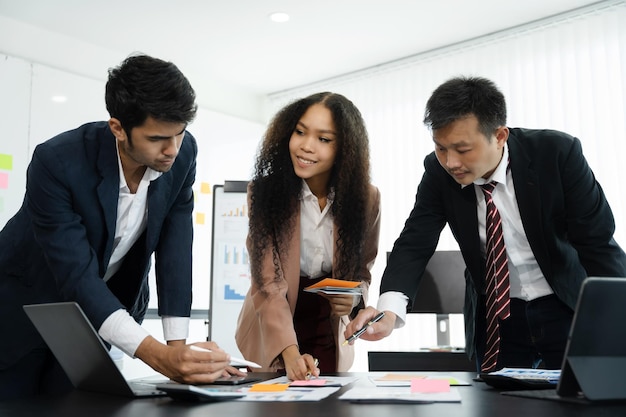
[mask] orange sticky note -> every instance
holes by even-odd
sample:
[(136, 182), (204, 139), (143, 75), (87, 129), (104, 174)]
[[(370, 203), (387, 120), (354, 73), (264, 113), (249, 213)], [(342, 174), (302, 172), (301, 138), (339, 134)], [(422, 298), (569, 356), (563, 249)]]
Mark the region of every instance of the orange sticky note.
[(275, 384), (255, 384), (250, 387), (249, 392), (279, 392), (288, 390), (289, 384), (287, 383), (277, 383)]
[(196, 213), (196, 224), (203, 225), (205, 224), (205, 214), (203, 213)]
[(443, 379), (411, 379), (411, 393), (429, 393), (450, 392), (450, 381)]

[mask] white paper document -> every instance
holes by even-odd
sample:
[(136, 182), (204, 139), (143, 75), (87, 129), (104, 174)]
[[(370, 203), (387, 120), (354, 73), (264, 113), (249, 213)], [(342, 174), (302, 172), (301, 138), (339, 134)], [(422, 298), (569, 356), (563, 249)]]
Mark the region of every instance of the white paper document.
[(246, 395), (234, 401), (248, 401), (271, 402), (282, 402), (305, 401), (319, 401), (338, 391), (341, 387), (317, 387), (313, 388), (301, 387), (290, 387), (284, 391), (250, 392), (248, 388), (243, 388), (239, 391)]
[(461, 397), (457, 388), (452, 388), (447, 392), (435, 392), (431, 393), (411, 392), (410, 387), (357, 387), (351, 389), (340, 396), (339, 399), (353, 402), (368, 403), (420, 403), (451, 402), (461, 402)]
[(410, 387), (412, 379), (424, 379), (431, 380), (435, 379), (440, 380), (447, 380), (451, 386), (468, 386), (472, 384), (467, 381), (459, 379), (453, 376), (442, 375), (432, 376), (428, 376), (423, 374), (411, 373), (387, 373), (389, 374), (374, 376), (370, 376), (369, 379), (373, 384), (379, 387)]

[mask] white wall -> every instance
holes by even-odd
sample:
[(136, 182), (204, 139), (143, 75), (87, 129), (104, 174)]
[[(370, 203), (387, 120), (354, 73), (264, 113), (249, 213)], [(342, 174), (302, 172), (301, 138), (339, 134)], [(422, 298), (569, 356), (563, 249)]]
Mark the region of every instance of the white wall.
[[(0, 15), (0, 53), (24, 59), (29, 62), (40, 64), (89, 78), (106, 81), (108, 67), (116, 65), (132, 53), (139, 52), (150, 54), (150, 50), (144, 50), (131, 39), (128, 40), (128, 51), (124, 54), (77, 39), (39, 28)], [(226, 85), (206, 78), (198, 79), (188, 75), (191, 84), (200, 83), (210, 86), (210, 94), (204, 94), (198, 90), (197, 100), (200, 106), (206, 109), (235, 116), (242, 119), (262, 122), (262, 96), (246, 92), (234, 85)], [(184, 74), (196, 74), (191, 69), (179, 67)], [(115, 27), (112, 22), (111, 30), (124, 30)], [(171, 60), (166, 56), (158, 56), (162, 59)]]

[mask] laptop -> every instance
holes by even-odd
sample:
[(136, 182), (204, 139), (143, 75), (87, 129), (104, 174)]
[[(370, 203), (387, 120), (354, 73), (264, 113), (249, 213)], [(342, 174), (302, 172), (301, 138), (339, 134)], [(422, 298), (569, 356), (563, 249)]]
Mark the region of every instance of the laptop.
[[(165, 378), (159, 379), (126, 380), (109, 354), (102, 340), (78, 304), (73, 301), (56, 303), (25, 305), (24, 310), (56, 358), (75, 387), (82, 390), (131, 397), (152, 397), (169, 395), (176, 398), (182, 398), (196, 390), (202, 390), (204, 400), (219, 401), (240, 397), (227, 388), (210, 387), (217, 385), (242, 385), (263, 379), (252, 375), (221, 377), (208, 386), (187, 386), (170, 381)], [(237, 358), (231, 358), (233, 366), (244, 365), (258, 366), (257, 364)]]
[(62, 302), (45, 304), (27, 305), (23, 307), (26, 313), (58, 361), (72, 383), (78, 389), (88, 391), (119, 395), (129, 397), (150, 397), (167, 395), (164, 391), (157, 390), (155, 384), (136, 381), (127, 381), (109, 354), (106, 347), (78, 304), (74, 302)]
[(560, 377), (555, 390), (525, 390), (501, 392), (506, 395), (581, 403), (608, 402), (626, 401), (626, 386), (623, 381), (626, 374), (626, 327), (623, 323), (626, 312), (626, 278), (608, 278), (590, 277), (584, 281), (580, 291), (564, 356)]

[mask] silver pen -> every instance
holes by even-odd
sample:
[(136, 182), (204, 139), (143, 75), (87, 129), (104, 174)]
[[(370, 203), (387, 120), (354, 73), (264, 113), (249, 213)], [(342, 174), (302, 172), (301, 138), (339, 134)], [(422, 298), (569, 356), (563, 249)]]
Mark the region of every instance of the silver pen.
[(344, 341), (342, 345), (346, 345), (360, 337), (366, 330), (369, 326), (383, 318), (385, 314), (384, 312), (381, 312), (378, 314), (368, 322), (361, 329), (357, 331)]

